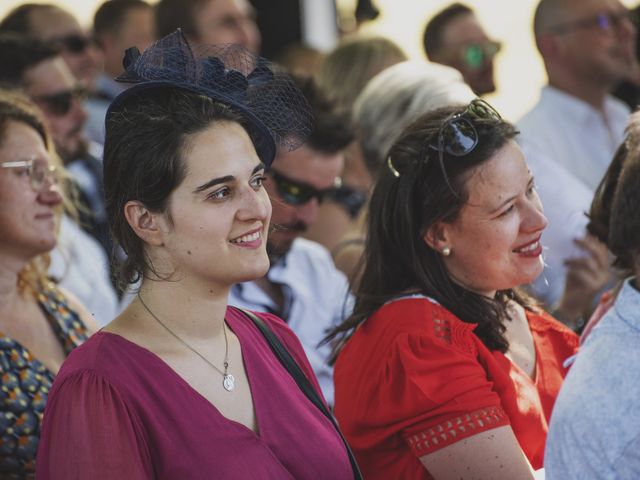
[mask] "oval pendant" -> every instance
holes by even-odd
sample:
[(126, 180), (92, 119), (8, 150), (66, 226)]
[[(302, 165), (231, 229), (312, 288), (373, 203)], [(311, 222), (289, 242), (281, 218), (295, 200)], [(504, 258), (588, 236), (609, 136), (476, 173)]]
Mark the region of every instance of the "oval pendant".
[(235, 386), (235, 378), (230, 374), (225, 374), (223, 378), (223, 386), (225, 390), (230, 392), (234, 390)]

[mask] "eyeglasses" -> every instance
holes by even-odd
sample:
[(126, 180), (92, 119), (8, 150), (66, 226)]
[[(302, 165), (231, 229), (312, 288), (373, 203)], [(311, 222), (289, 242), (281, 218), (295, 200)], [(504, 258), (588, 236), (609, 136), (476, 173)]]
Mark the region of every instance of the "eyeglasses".
[(70, 111), (74, 100), (81, 102), (85, 100), (88, 96), (88, 92), (87, 89), (81, 86), (77, 86), (72, 89), (49, 95), (45, 95), (33, 97), (33, 101), (43, 106), (50, 113), (57, 116), (64, 116)]
[(474, 43), (466, 45), (462, 48), (461, 53), (462, 59), (467, 66), (473, 69), (477, 69), (483, 66), (487, 62), (488, 62), (500, 51), (502, 46), (501, 43), (493, 41), (489, 41), (482, 43)]
[(24, 174), (28, 175), (31, 188), (38, 193), (42, 189), (47, 179), (54, 185), (58, 184), (60, 179), (59, 172), (56, 166), (50, 165), (43, 161), (32, 159), (29, 160), (15, 161), (0, 163), (0, 168), (6, 168), (23, 169)]
[(80, 53), (84, 51), (91, 43), (91, 39), (81, 34), (71, 34), (60, 37), (55, 38), (49, 41), (56, 47), (72, 53)]
[(286, 203), (296, 206), (304, 204), (316, 197), (318, 204), (322, 202), (325, 196), (331, 193), (341, 186), (342, 180), (337, 176), (332, 187), (324, 190), (318, 190), (308, 184), (292, 180), (272, 169), (268, 172), (273, 179), (279, 194)]
[(576, 29), (589, 28), (596, 28), (604, 32), (616, 31), (620, 30), (624, 23), (635, 25), (637, 24), (637, 17), (630, 11), (624, 10), (616, 13), (606, 12), (598, 14), (592, 17), (569, 22), (552, 27), (548, 30), (558, 34), (568, 33)]

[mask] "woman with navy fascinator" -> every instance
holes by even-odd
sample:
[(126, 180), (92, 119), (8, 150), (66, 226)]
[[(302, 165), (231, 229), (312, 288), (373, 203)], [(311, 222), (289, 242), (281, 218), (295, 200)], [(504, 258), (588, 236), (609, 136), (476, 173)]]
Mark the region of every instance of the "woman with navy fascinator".
[(227, 297), (232, 284), (262, 277), (270, 266), (265, 247), (272, 205), (261, 182), (278, 148), (296, 148), (311, 130), (311, 116), (304, 97), (288, 77), (237, 46), (191, 48), (179, 30), (154, 44), (142, 54), (130, 49), (125, 58), (126, 71), (118, 80), (134, 84), (114, 101), (107, 114), (104, 165), (105, 192), (112, 234), (128, 256), (121, 269), (121, 279), (126, 286), (141, 280), (137, 296), (125, 311), (71, 355), (60, 371), (49, 396), (37, 464), (39, 479), (271, 479), (360, 478), (358, 469), (327, 407), (298, 339), (278, 317), (228, 308)]

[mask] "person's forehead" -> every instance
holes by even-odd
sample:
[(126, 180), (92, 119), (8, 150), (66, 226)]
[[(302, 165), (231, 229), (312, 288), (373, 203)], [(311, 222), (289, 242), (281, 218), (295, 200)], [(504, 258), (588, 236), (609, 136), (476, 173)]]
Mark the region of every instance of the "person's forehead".
[(290, 152), (280, 152), (273, 163), (273, 168), (287, 177), (292, 180), (308, 184), (318, 189), (325, 189), (333, 186), (336, 177), (340, 176), (344, 163), (344, 152), (338, 152), (334, 154), (326, 154), (313, 149), (305, 145)]
[(56, 7), (37, 9), (30, 13), (30, 27), (34, 35), (41, 39), (46, 40), (65, 36), (71, 34), (82, 33), (82, 29), (76, 19), (69, 13)]
[(586, 17), (600, 13), (607, 12), (616, 12), (626, 10), (626, 7), (618, 0), (563, 0), (563, 13), (570, 19)]
[(213, 15), (220, 16), (236, 15), (245, 16), (253, 15), (254, 9), (252, 5), (246, 0), (210, 0), (202, 4), (201, 11), (208, 12)]
[(442, 35), (442, 43), (444, 48), (449, 48), (476, 42), (482, 42), (488, 40), (488, 35), (474, 14), (461, 14), (452, 19), (443, 30)]
[(53, 94), (68, 90), (74, 87), (76, 83), (75, 79), (64, 60), (59, 55), (45, 60), (27, 70), (25, 74), (25, 82), (29, 95), (34, 97)]

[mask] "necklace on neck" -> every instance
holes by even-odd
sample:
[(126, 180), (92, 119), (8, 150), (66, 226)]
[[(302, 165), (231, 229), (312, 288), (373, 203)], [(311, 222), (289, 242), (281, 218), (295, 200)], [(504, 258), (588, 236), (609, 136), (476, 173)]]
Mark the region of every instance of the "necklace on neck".
[(137, 296), (145, 310), (149, 313), (152, 318), (156, 321), (169, 333), (182, 344), (199, 357), (223, 376), (223, 387), (225, 390), (230, 392), (234, 390), (235, 386), (235, 379), (233, 375), (227, 372), (229, 364), (228, 359), (228, 352), (229, 348), (226, 330), (226, 322), (223, 320), (223, 331), (225, 342), (225, 355), (223, 364), (224, 368), (224, 372), (220, 369), (200, 353), (197, 351), (175, 333), (152, 312), (143, 300), (138, 292)]

